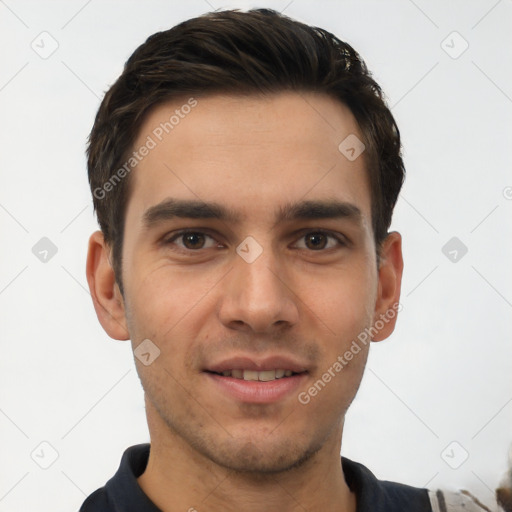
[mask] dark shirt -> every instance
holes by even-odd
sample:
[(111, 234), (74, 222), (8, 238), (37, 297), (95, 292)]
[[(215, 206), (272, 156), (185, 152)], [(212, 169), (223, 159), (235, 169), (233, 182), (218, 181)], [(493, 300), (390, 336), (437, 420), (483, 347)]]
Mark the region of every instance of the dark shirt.
[[(355, 493), (357, 502), (357, 512), (432, 512), (427, 489), (417, 488), (397, 483), (378, 480), (365, 466), (341, 456), (341, 463), (348, 487)], [(141, 444), (130, 447), (124, 452), (119, 469), (113, 477), (101, 488), (92, 493), (84, 502), (79, 512), (161, 512), (142, 490), (136, 479), (145, 471), (149, 455), (150, 444)]]

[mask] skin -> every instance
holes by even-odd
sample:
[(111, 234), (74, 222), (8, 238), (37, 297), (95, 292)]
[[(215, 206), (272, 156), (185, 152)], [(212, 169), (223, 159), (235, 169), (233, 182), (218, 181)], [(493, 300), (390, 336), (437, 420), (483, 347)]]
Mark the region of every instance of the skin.
[[(148, 466), (137, 482), (162, 511), (200, 510), (259, 512), (262, 508), (287, 512), (303, 510), (355, 511), (355, 497), (346, 484), (340, 462), (344, 416), (359, 387), (367, 357), (369, 343), (306, 406), (298, 402), (296, 392), (273, 404), (246, 404), (220, 393), (203, 371), (206, 365), (240, 353), (255, 357), (281, 353), (307, 363), (308, 375), (299, 391), (307, 391), (350, 346), (360, 332), (370, 327), (399, 301), (403, 265), (400, 233), (391, 232), (382, 245), (380, 268), (376, 262), (376, 248), (371, 223), (371, 199), (364, 154), (351, 163), (337, 148), (350, 133), (363, 139), (350, 109), (326, 95), (289, 93), (239, 97), (220, 95), (197, 97), (198, 104), (138, 165), (130, 176), (132, 183), (126, 215), (122, 273), (124, 297), (115, 282), (110, 251), (99, 231), (90, 237), (87, 276), (97, 315), (106, 332), (114, 339), (131, 339), (134, 348), (148, 338), (160, 349), (160, 356), (147, 367), (134, 358), (144, 391), (151, 446)], [(241, 215), (239, 220), (170, 218), (145, 230), (143, 219), (144, 211), (168, 198), (215, 201)], [(360, 220), (337, 218), (276, 220), (277, 208), (303, 200), (336, 200), (354, 204), (361, 212)], [(139, 147), (156, 126), (186, 102), (187, 98), (156, 107), (146, 118), (134, 147)], [(264, 250), (254, 262), (248, 263), (235, 252), (238, 245), (250, 234)], [(182, 237), (168, 241), (178, 231), (186, 228), (209, 234), (190, 250)], [(394, 329), (396, 315), (372, 340), (386, 339)], [(346, 242), (342, 244), (330, 236), (311, 237), (319, 229), (329, 230)]]

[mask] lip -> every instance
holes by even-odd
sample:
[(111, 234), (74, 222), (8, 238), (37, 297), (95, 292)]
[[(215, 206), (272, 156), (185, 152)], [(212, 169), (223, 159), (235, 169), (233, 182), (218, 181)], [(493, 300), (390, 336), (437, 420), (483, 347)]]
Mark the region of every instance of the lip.
[(290, 370), (295, 373), (301, 373), (309, 370), (306, 365), (288, 356), (280, 355), (274, 355), (263, 358), (257, 358), (245, 356), (237, 356), (226, 359), (208, 366), (204, 370), (209, 372), (222, 373), (223, 371), (236, 369), (243, 370), (261, 371), (279, 369)]
[[(285, 377), (266, 382), (258, 381), (248, 381), (231, 377), (225, 377), (216, 373), (204, 372), (204, 374), (209, 380), (211, 384), (221, 392), (223, 396), (228, 396), (240, 402), (266, 404), (277, 402), (293, 394), (296, 395), (298, 389), (303, 383), (308, 376), (307, 372), (295, 374), (289, 377)], [(246, 369), (252, 369), (245, 366)]]

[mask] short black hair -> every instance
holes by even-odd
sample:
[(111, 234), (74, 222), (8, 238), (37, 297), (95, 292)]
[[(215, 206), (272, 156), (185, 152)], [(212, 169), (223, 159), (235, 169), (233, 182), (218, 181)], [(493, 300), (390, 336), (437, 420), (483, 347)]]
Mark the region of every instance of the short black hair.
[(400, 134), (394, 118), (385, 102), (382, 90), (372, 77), (365, 63), (352, 47), (325, 30), (296, 21), (271, 9), (254, 9), (246, 12), (236, 9), (209, 13), (183, 22), (168, 30), (156, 33), (139, 46), (125, 64), (122, 74), (106, 93), (96, 116), (87, 147), (89, 181), (98, 220), (106, 242), (111, 246), (116, 279), (122, 292), (121, 263), (125, 212), (130, 189), (130, 177), (112, 182), (116, 174), (128, 160), (144, 118), (151, 109), (167, 101), (192, 95), (203, 96), (216, 93), (247, 94), (270, 94), (283, 91), (314, 92), (326, 94), (348, 106), (357, 121), (365, 146), (365, 159), (369, 174), (371, 193), (372, 225), (377, 248), (377, 263), (381, 243), (387, 236), (395, 204), (406, 174), (401, 154)]

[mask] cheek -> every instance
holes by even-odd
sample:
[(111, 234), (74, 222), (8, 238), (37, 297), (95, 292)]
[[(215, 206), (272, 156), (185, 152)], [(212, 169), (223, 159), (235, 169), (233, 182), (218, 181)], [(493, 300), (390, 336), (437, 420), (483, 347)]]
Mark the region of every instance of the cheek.
[[(357, 393), (361, 382), (368, 352), (367, 346), (360, 348), (357, 354), (348, 350), (350, 348), (345, 346), (346, 350), (328, 357), (308, 384), (297, 396), (299, 407), (304, 407), (309, 416), (317, 418), (318, 422), (328, 425), (334, 423), (344, 416)], [(346, 356), (347, 351), (351, 353), (349, 361)]]
[[(200, 334), (206, 323), (210, 321), (215, 309), (212, 292), (218, 284), (222, 283), (222, 273), (206, 272), (200, 275), (195, 271), (193, 275), (185, 270), (180, 271), (166, 263), (160, 263), (151, 268), (140, 266), (145, 270), (140, 272), (134, 271), (125, 295), (129, 298), (127, 313), (128, 326), (134, 350), (143, 339), (150, 339), (160, 350), (159, 358), (149, 367), (144, 367), (136, 360), (142, 378), (147, 382), (152, 381), (156, 385), (160, 382), (164, 382), (162, 390), (173, 384), (172, 377), (179, 379), (191, 376), (195, 371), (194, 364), (198, 346), (206, 338)], [(157, 375), (162, 368), (167, 369), (168, 374)]]
[(161, 336), (169, 332), (182, 323), (187, 323), (187, 318), (208, 306), (208, 294), (220, 280), (216, 273), (205, 273), (199, 276), (188, 271), (174, 268), (167, 262), (159, 263), (150, 268), (141, 264), (134, 267), (132, 277), (127, 283), (127, 293), (130, 297), (132, 317), (136, 326), (150, 329), (154, 334)]
[(314, 277), (302, 275), (299, 279), (298, 289), (303, 291), (298, 294), (301, 300), (306, 306), (306, 310), (316, 323), (323, 326), (326, 332), (337, 339), (336, 347), (340, 350), (340, 342), (348, 341), (347, 337), (355, 336), (372, 322), (376, 296), (376, 274), (367, 263), (331, 271), (322, 275), (318, 274)]

